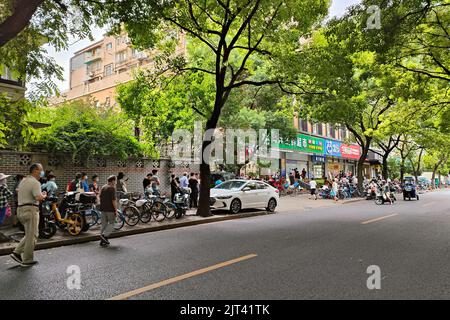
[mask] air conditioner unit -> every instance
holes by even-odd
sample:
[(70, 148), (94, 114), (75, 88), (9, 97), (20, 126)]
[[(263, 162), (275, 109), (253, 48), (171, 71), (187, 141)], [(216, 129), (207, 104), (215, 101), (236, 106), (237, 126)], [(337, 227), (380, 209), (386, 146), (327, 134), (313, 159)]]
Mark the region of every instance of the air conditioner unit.
[(94, 77), (95, 73), (92, 71), (93, 72), (89, 72), (89, 75), (88, 73), (89, 77)]

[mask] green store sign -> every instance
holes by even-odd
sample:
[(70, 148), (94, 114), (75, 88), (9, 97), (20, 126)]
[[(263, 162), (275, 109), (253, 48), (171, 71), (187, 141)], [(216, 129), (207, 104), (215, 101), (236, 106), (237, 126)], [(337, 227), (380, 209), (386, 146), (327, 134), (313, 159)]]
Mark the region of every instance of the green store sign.
[(298, 134), (296, 139), (289, 144), (281, 143), (275, 144), (272, 146), (287, 150), (306, 152), (307, 153), (324, 154), (325, 139), (314, 137), (302, 134)]

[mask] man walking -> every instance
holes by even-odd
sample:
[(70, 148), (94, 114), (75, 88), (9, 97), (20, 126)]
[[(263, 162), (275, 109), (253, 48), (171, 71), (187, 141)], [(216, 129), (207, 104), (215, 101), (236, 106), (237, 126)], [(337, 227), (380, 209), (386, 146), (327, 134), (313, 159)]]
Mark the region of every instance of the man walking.
[(46, 192), (41, 192), (41, 187), (39, 179), (43, 177), (45, 173), (41, 164), (37, 163), (32, 164), (29, 171), (30, 175), (23, 179), (18, 188), (18, 211), (17, 216), (20, 222), (24, 225), (25, 231), (25, 235), (10, 256), (11, 258), (25, 267), (30, 267), (38, 263), (33, 258), (35, 245), (39, 232), (38, 228), (39, 222), (39, 202), (46, 198)]
[(195, 173), (192, 172), (190, 175), (189, 183), (189, 187), (191, 190), (190, 203), (190, 207), (193, 208), (197, 208), (198, 206), (197, 200), (198, 198), (198, 181), (195, 176)]
[(108, 239), (113, 230), (116, 216), (117, 212), (116, 195), (116, 190), (117, 180), (116, 176), (110, 176), (107, 180), (107, 184), (102, 187), (100, 193), (100, 210), (102, 213), (102, 220), (101, 236), (100, 246), (107, 247), (110, 243)]
[(316, 190), (317, 186), (317, 182), (313, 179), (311, 179), (310, 183), (309, 181), (310, 189), (310, 195), (313, 196), (316, 201), (317, 199)]

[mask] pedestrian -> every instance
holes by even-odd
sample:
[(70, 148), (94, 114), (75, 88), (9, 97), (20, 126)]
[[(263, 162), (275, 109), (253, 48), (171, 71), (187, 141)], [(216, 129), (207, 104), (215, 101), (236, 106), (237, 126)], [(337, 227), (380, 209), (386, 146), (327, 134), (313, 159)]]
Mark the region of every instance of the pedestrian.
[(76, 172), (75, 178), (68, 184), (67, 188), (67, 192), (79, 192), (83, 190), (84, 190), (81, 183), (82, 177), (82, 173), (78, 172), (77, 174)]
[(93, 192), (98, 196), (100, 192), (100, 188), (98, 184), (99, 180), (99, 179), (98, 175), (93, 175), (92, 178), (92, 182), (89, 186), (89, 191), (92, 192)]
[(306, 172), (307, 173), (305, 168), (303, 168), (302, 171), (301, 176), (303, 181), (304, 179), (305, 181), (306, 176)]
[(198, 198), (198, 181), (195, 177), (195, 173), (191, 173), (191, 176), (189, 180), (189, 187), (191, 190), (190, 203), (190, 207), (193, 208), (197, 208), (198, 204), (197, 202)]
[(289, 175), (290, 184), (293, 185), (295, 181), (295, 172), (296, 171), (292, 170)]
[(100, 210), (102, 213), (102, 217), (101, 221), (102, 223), (100, 239), (101, 237), (100, 246), (107, 247), (110, 243), (108, 238), (113, 230), (117, 212), (116, 195), (116, 191), (117, 179), (114, 175), (107, 178), (107, 184), (102, 187), (100, 193)]
[(339, 189), (338, 180), (339, 179), (335, 178), (333, 183), (332, 185), (332, 189), (331, 194), (334, 198), (335, 201), (338, 201), (338, 191)]
[(39, 220), (39, 203), (47, 197), (46, 192), (42, 192), (39, 179), (45, 175), (42, 165), (37, 163), (31, 165), (29, 171), (30, 175), (23, 179), (18, 188), (18, 218), (25, 228), (25, 235), (10, 256), (11, 258), (25, 267), (29, 267), (34, 265), (38, 262), (34, 260), (34, 252), (35, 244), (37, 240), (39, 232), (38, 228)]
[(186, 173), (185, 171), (180, 179), (180, 187), (185, 188), (186, 186), (187, 188), (189, 184), (187, 174), (188, 176), (187, 172)]
[(215, 186), (217, 186), (223, 183), (224, 179), (225, 178), (222, 177), (218, 178), (215, 182)]
[(11, 212), (11, 209), (8, 203), (8, 198), (12, 197), (13, 196), (13, 192), (8, 189), (7, 182), (7, 178), (11, 176), (10, 175), (6, 175), (2, 173), (0, 173), (0, 226), (2, 225), (4, 221), (7, 216), (10, 216)]
[(171, 176), (171, 180), (170, 184), (171, 188), (171, 201), (174, 202), (174, 200), (175, 194), (179, 192), (179, 184), (178, 184), (176, 176), (173, 173)]
[(82, 173), (82, 178), (81, 182), (82, 184), (82, 188), (84, 192), (89, 192), (89, 188), (88, 177), (87, 173), (82, 172), (84, 173)]
[(126, 179), (124, 174), (123, 172), (119, 172), (116, 178), (117, 183), (116, 188), (117, 192), (126, 193), (127, 193)]
[(317, 199), (316, 190), (317, 186), (317, 182), (312, 178), (309, 183), (310, 187), (310, 195), (315, 197), (314, 198), (316, 201)]
[(45, 192), (49, 195), (53, 195), (53, 196), (57, 194), (58, 187), (56, 183), (56, 178), (51, 172), (47, 177), (47, 182), (42, 185), (41, 187), (42, 191), (47, 191)]
[(146, 177), (143, 180), (143, 189), (145, 193), (147, 189), (151, 184), (152, 173), (148, 173)]
[(158, 176), (157, 175), (158, 170), (157, 169), (153, 169), (152, 171), (151, 186), (150, 184), (153, 194), (157, 196), (160, 196), (159, 187), (160, 185), (160, 181)]

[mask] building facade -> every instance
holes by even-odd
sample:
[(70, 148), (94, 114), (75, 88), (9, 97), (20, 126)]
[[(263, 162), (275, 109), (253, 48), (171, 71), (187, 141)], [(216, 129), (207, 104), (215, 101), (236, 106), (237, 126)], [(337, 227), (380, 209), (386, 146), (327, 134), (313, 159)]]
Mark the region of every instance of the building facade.
[(298, 131), (297, 138), (290, 143), (279, 143), (272, 146), (279, 150), (280, 154), (280, 158), (278, 170), (282, 177), (287, 177), (294, 168), (301, 172), (305, 168), (307, 178), (312, 178), (319, 179), (326, 178), (330, 179), (342, 172), (350, 172), (356, 175), (357, 166), (357, 162), (361, 154), (361, 149), (357, 144), (351, 142), (352, 139), (350, 133), (344, 127), (336, 127), (329, 124), (315, 123), (294, 117), (294, 124)]
[[(118, 36), (106, 36), (102, 39), (76, 52), (70, 60), (69, 90), (62, 92), (60, 96), (50, 99), (52, 104), (57, 104), (67, 101), (88, 98), (93, 98), (96, 102), (98, 106), (102, 105), (108, 107), (116, 106), (116, 86), (120, 84), (133, 80), (133, 72), (139, 68), (145, 68), (150, 69), (156, 66), (154, 61), (155, 51), (148, 50), (144, 51), (134, 49), (128, 36), (125, 33)], [(184, 53), (185, 47), (185, 36), (181, 33), (177, 33), (176, 36), (179, 42), (177, 49), (177, 53)]]
[(15, 100), (23, 98), (25, 94), (25, 87), (24, 82), (20, 80), (20, 75), (16, 72), (5, 66), (0, 64), (0, 93), (6, 93), (11, 99)]

